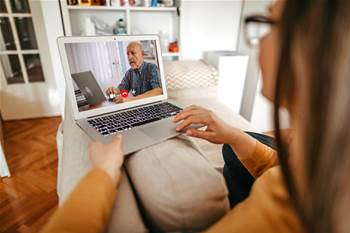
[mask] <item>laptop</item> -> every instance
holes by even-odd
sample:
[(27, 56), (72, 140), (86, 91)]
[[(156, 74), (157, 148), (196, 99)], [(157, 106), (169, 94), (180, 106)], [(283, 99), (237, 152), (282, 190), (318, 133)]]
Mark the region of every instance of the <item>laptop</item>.
[[(122, 148), (125, 155), (176, 136), (180, 134), (175, 130), (176, 126), (171, 120), (182, 108), (180, 104), (168, 99), (159, 40), (158, 35), (148, 35), (146, 36), (108, 36), (86, 37), (61, 37), (57, 40), (66, 82), (66, 88), (75, 122), (90, 138), (106, 143), (110, 142), (114, 134), (122, 134), (123, 138)], [(130, 74), (133, 70), (131, 63), (136, 61), (128, 60), (127, 49), (130, 43), (137, 44), (143, 51), (142, 64), (137, 71), (139, 75), (134, 80), (142, 79), (136, 87), (134, 83), (124, 82), (130, 79)], [(109, 87), (120, 88), (121, 82), (128, 93), (127, 97), (121, 102), (111, 101), (104, 97)], [(84, 106), (79, 106), (77, 93), (74, 87), (74, 81), (88, 101)], [(143, 94), (156, 88), (158, 94), (147, 95), (143, 98)]]
[(80, 91), (83, 95), (87, 101), (88, 104), (93, 105), (99, 104), (104, 101), (106, 100), (106, 98), (104, 94), (98, 84), (94, 76), (91, 71), (84, 71), (86, 72), (81, 72), (72, 74), (72, 77), (75, 83), (78, 87)]

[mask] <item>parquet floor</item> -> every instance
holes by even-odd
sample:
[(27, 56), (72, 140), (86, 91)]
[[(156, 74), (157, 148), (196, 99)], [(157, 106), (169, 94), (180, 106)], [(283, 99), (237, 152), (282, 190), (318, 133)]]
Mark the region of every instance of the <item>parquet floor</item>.
[(9, 121), (4, 123), (5, 154), (7, 159), (11, 174), (11, 178), (0, 178), (0, 233), (17, 232), (39, 232), (42, 227), (46, 222), (56, 208), (58, 201), (56, 191), (57, 158), (56, 143), (56, 131), (62, 118), (56, 117), (54, 118), (45, 118), (15, 121)]

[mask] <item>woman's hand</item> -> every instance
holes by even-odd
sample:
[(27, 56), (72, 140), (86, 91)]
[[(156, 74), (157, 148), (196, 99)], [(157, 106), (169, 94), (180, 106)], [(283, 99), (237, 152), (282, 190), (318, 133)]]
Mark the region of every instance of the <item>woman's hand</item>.
[(235, 141), (236, 137), (241, 131), (229, 125), (222, 120), (217, 117), (213, 112), (204, 108), (197, 106), (193, 105), (187, 108), (186, 108), (178, 114), (177, 114), (173, 120), (174, 122), (178, 122), (182, 121), (176, 128), (177, 131), (181, 131), (193, 124), (202, 124), (207, 126), (206, 130), (201, 130), (190, 128), (186, 130), (186, 135), (200, 138), (205, 139), (213, 143), (218, 144), (230, 144)]
[(119, 182), (121, 175), (121, 169), (124, 159), (123, 153), (121, 147), (122, 143), (122, 139), (121, 134), (113, 137), (112, 141), (108, 144), (104, 144), (100, 142), (92, 142), (89, 146), (89, 156), (93, 166), (100, 168), (107, 172), (111, 177), (113, 181), (117, 184)]

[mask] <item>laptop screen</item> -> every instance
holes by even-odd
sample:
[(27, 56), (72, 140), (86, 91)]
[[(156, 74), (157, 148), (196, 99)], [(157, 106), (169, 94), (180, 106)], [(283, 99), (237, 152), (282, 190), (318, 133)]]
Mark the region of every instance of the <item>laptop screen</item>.
[(65, 52), (69, 69), (70, 76), (74, 91), (75, 103), (79, 112), (83, 112), (119, 105), (130, 103), (140, 100), (163, 95), (163, 87), (160, 69), (159, 54), (158, 47), (155, 39), (148, 39), (136, 40), (133, 38), (129, 40), (86, 41), (80, 42), (64, 43)]

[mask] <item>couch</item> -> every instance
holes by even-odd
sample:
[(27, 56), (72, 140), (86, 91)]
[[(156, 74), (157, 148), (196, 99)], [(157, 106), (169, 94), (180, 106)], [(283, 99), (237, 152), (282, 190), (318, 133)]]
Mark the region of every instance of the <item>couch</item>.
[[(181, 135), (174, 138), (141, 150), (128, 157), (125, 164), (135, 188), (133, 191), (128, 178), (124, 175), (120, 184), (112, 216), (107, 228), (107, 232), (148, 232), (154, 230), (147, 228), (144, 222), (144, 211), (148, 218), (157, 229), (168, 232), (195, 232), (200, 231), (208, 227), (219, 219), (229, 211), (226, 186), (221, 172), (224, 164), (221, 154), (222, 145), (216, 145), (202, 140)], [(186, 106), (194, 104), (203, 106), (212, 110), (220, 117), (234, 126), (244, 130), (254, 130), (247, 121), (218, 100), (217, 73), (214, 68), (202, 61), (178, 61), (176, 62), (166, 62), (164, 66), (167, 82), (167, 86), (169, 97)], [(65, 120), (57, 135), (57, 141), (59, 154), (58, 177), (57, 190), (61, 204), (79, 180), (86, 174), (90, 167), (90, 163), (87, 157), (87, 147), (90, 140), (73, 122), (69, 103), (66, 103), (66, 109)], [(140, 211), (136, 197), (141, 202), (143, 211)]]

